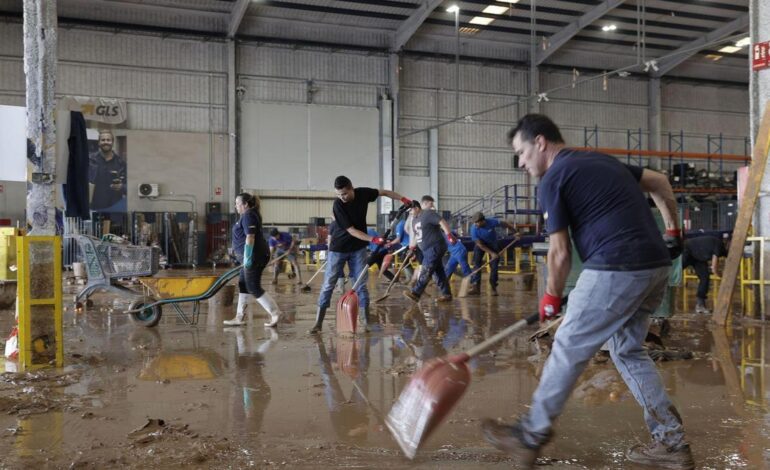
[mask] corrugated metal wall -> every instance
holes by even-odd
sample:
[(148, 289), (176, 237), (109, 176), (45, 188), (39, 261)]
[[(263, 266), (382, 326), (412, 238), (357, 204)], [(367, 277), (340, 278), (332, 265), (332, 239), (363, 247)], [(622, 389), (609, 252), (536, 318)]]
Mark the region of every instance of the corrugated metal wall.
[[(299, 103), (304, 104), (308, 102), (309, 81), (312, 80), (312, 102), (317, 105), (376, 108), (381, 94), (387, 86), (388, 60), (387, 56), (316, 49), (299, 49), (287, 46), (243, 43), (238, 47), (237, 64), (239, 73), (237, 79), (238, 85), (246, 89), (242, 99), (250, 102)], [(329, 193), (311, 193), (302, 198), (293, 199), (280, 192), (270, 192), (265, 195), (263, 215), (266, 223), (284, 225), (307, 221), (310, 217), (329, 216), (332, 204), (332, 181), (328, 181)], [(248, 132), (249, 124), (242, 115), (240, 132)], [(369, 213), (369, 223), (376, 224), (376, 211), (372, 209)], [(345, 173), (345, 165), (340, 165), (339, 173)]]
[[(527, 93), (528, 72), (524, 69), (497, 65), (461, 64), (460, 117), (496, 107), (500, 109), (439, 127), (439, 196), (441, 209), (454, 210), (506, 184), (526, 184), (529, 178), (522, 172), (514, 169), (512, 155), (505, 138), (508, 130), (527, 109), (522, 99)], [(563, 71), (541, 71), (539, 90), (548, 92), (548, 101), (540, 102), (540, 112), (550, 115), (561, 126), (567, 145), (584, 146), (586, 128), (599, 130), (592, 142), (601, 147), (629, 148), (629, 130), (634, 134), (630, 147), (635, 148), (640, 128), (642, 135), (641, 148), (648, 149), (648, 82), (640, 78), (614, 76), (571, 86), (586, 77)], [(668, 147), (668, 133), (684, 132), (684, 150), (690, 152), (707, 152), (708, 135), (712, 134), (711, 152), (719, 151), (714, 142), (719, 133), (723, 134), (721, 152), (744, 154), (744, 136), (748, 134), (748, 89), (663, 82), (662, 88), (663, 150)], [(452, 61), (405, 58), (401, 63), (400, 128), (400, 176), (428, 176), (428, 132), (414, 132), (454, 118), (456, 113), (455, 65)], [(737, 164), (724, 162), (724, 171), (732, 171)], [(712, 170), (720, 164), (712, 162)], [(700, 168), (706, 162), (696, 162)]]
[[(60, 28), (58, 94), (80, 94), (124, 98), (129, 104), (129, 128), (134, 129), (226, 133), (226, 97), (227, 45), (217, 40), (169, 38), (125, 32), (111, 32)], [(527, 176), (513, 167), (513, 159), (505, 138), (506, 131), (527, 108), (520, 100), (527, 92), (528, 70), (512, 66), (465, 63), (461, 65), (460, 117), (492, 108), (499, 109), (439, 128), (439, 195), (442, 209), (454, 210), (504, 184), (527, 183)], [(308, 80), (313, 80), (313, 102), (326, 105), (375, 107), (383, 90), (387, 87), (389, 62), (386, 55), (240, 42), (237, 53), (238, 83), (246, 88), (245, 100), (300, 103), (308, 101)], [(627, 129), (644, 131), (642, 147), (647, 149), (647, 81), (636, 78), (611, 77), (607, 81), (595, 80), (572, 88), (573, 75), (568, 72), (542, 70), (540, 90), (565, 87), (548, 95), (549, 101), (540, 103), (540, 110), (553, 116), (562, 127), (569, 144), (584, 145), (584, 129), (599, 126), (598, 144), (603, 147), (627, 147)], [(684, 151), (706, 152), (708, 134), (723, 134), (723, 153), (743, 153), (748, 127), (748, 90), (738, 87), (723, 87), (664, 81), (662, 90), (664, 149), (667, 145), (666, 132), (685, 132)], [(400, 135), (436, 124), (456, 116), (455, 65), (451, 60), (404, 57), (400, 60)], [(22, 25), (4, 22), (0, 27), (0, 103), (19, 105), (24, 103), (24, 80), (22, 64)], [(420, 132), (400, 140), (400, 176), (427, 176), (427, 132)], [(315, 209), (315, 201), (297, 209), (302, 214)], [(522, 51), (512, 51), (512, 59), (522, 60)]]
[[(98, 31), (59, 28), (59, 64), (56, 95), (100, 96), (126, 99), (129, 106), (127, 126), (134, 130), (153, 130), (226, 133), (226, 45), (220, 41), (206, 41)], [(0, 29), (0, 98), (3, 104), (23, 104), (24, 92), (22, 26), (18, 24), (2, 24)]]

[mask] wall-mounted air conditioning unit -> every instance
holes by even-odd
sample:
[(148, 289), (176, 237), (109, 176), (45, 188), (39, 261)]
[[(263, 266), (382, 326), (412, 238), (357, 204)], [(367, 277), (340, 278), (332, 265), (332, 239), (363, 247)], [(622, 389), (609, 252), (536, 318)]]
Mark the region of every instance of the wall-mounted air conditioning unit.
[(159, 184), (153, 183), (140, 183), (138, 186), (138, 197), (159, 197)]

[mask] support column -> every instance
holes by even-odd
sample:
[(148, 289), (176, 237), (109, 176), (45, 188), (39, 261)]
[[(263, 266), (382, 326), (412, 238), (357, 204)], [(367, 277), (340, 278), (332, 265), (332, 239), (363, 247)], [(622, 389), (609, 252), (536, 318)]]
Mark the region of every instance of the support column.
[(227, 60), (228, 64), (227, 85), (227, 122), (228, 144), (228, 156), (226, 170), (226, 178), (225, 200), (223, 206), (229, 212), (235, 198), (240, 191), (240, 181), (238, 177), (237, 154), (237, 127), (238, 123), (237, 119), (238, 105), (237, 81), (236, 58), (236, 50), (237, 46), (234, 39), (227, 40)]
[(392, 187), (397, 193), (400, 189), (399, 186), (400, 164), (399, 131), (399, 108), (400, 86), (400, 60), (398, 54), (392, 53), (389, 57), (389, 81), (391, 105), (391, 111), (392, 145), (391, 149), (392, 163)]
[(429, 129), (429, 149), (428, 156), (429, 184), (429, 190), (430, 194), (435, 200), (437, 205), (439, 205), (438, 176), (438, 129), (434, 128)]
[[(760, 121), (766, 106), (770, 103), (770, 68), (750, 73), (750, 119), (752, 148), (755, 144)], [(764, 176), (760, 188), (759, 197), (755, 208), (753, 224), (755, 236), (770, 237), (770, 180), (767, 176), (769, 168), (764, 168)], [(750, 36), (753, 43), (770, 39), (770, 4), (764, 0), (749, 0), (750, 14)], [(765, 263), (765, 279), (770, 279), (770, 263)], [(760, 254), (768, 259), (769, 252)], [(765, 244), (765, 250), (770, 250), (770, 244)], [(765, 298), (766, 305), (770, 305), (770, 299)]]
[(55, 109), (55, 91), (57, 56), (57, 21), (56, 2), (44, 0), (24, 0), (23, 13), (24, 69), (26, 78), (27, 138), (29, 167), (28, 165), (27, 221), (31, 228), (29, 235), (55, 235), (55, 148), (56, 140), (54, 119)]
[[(661, 80), (658, 78), (650, 78), (648, 84), (648, 127), (649, 131), (648, 144), (648, 150), (657, 151), (661, 149), (661, 135), (662, 123), (661, 100)], [(657, 170), (661, 170), (661, 161), (660, 157), (650, 157), (650, 163), (651, 167)]]
[[(393, 159), (393, 101), (386, 96), (382, 96), (379, 103), (380, 109), (380, 179), (379, 184), (381, 188), (389, 190), (394, 190)], [(379, 198), (379, 214), (388, 214), (393, 208), (393, 201), (389, 198)]]
[(539, 68), (532, 62), (529, 72), (529, 98), (527, 101), (527, 113), (540, 113), (540, 104), (536, 95), (540, 89), (539, 83), (540, 79)]

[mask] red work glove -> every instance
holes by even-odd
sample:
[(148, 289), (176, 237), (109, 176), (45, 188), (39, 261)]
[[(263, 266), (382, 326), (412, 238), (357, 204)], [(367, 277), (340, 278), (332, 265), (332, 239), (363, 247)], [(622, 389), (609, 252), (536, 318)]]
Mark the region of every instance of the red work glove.
[(451, 233), (447, 235), (447, 239), (448, 241), (451, 245), (455, 245), (458, 241), (456, 237), (452, 234)]
[(546, 319), (550, 319), (556, 316), (561, 310), (561, 305), (562, 299), (559, 297), (551, 295), (546, 292), (540, 300), (539, 309), (540, 322), (544, 322)]
[(672, 260), (680, 256), (683, 250), (683, 245), (682, 234), (680, 229), (667, 229), (663, 237), (665, 245), (669, 252), (670, 257)]
[(412, 202), (412, 200), (406, 197), (402, 197), (400, 200), (404, 205), (411, 206)]
[(377, 236), (376, 236), (371, 239), (371, 243), (372, 243), (379, 246), (383, 246), (386, 242), (386, 240), (381, 237)]

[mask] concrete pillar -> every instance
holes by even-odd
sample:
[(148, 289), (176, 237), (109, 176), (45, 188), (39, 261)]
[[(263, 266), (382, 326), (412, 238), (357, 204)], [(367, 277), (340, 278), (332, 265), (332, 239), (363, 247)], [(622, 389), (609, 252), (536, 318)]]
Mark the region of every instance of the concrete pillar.
[(26, 79), (26, 91), (28, 158), (30, 164), (28, 169), (27, 221), (31, 228), (29, 235), (55, 235), (55, 159), (56, 139), (54, 119), (55, 109), (55, 94), (57, 55), (57, 21), (56, 2), (44, 0), (23, 0), (23, 15), (24, 67)]
[[(649, 132), (648, 143), (648, 150), (652, 150), (657, 151), (661, 149), (661, 135), (662, 123), (661, 100), (661, 82), (660, 78), (650, 78), (648, 82), (648, 128)], [(653, 168), (659, 170), (661, 169), (661, 161), (660, 157), (650, 158), (650, 163)]]
[[(770, 101), (770, 68), (750, 73), (750, 118), (752, 146), (755, 145), (758, 130), (763, 112)], [(750, 14), (750, 36), (753, 43), (770, 40), (770, 4), (765, 0), (749, 0)], [(769, 169), (765, 168), (758, 200), (754, 212), (753, 228), (755, 236), (770, 237), (770, 178), (766, 177)], [(765, 279), (770, 279), (770, 263), (765, 263)], [(768, 260), (768, 251), (761, 254)], [(770, 244), (765, 244), (765, 249), (770, 251)], [(766, 305), (770, 305), (770, 299), (765, 298)]]

